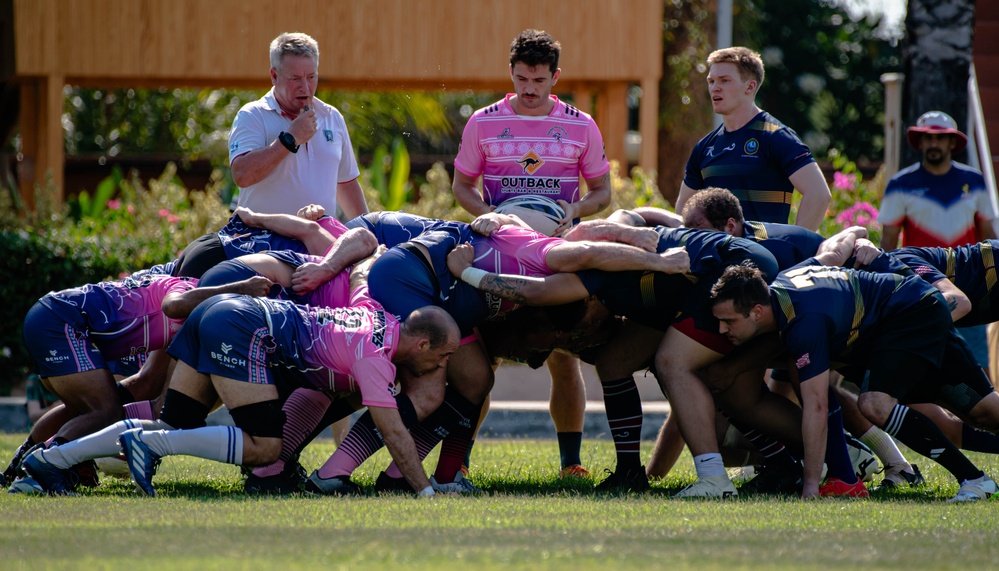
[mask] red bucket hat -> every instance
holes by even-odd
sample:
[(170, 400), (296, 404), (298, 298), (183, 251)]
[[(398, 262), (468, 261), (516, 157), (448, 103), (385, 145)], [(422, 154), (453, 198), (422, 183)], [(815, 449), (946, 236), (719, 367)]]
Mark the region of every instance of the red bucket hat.
[(955, 146), (953, 152), (957, 153), (963, 150), (967, 144), (967, 136), (958, 129), (956, 123), (952, 117), (941, 111), (929, 111), (920, 116), (915, 126), (908, 128), (907, 133), (907, 139), (910, 146), (918, 151), (920, 138), (923, 133), (948, 134), (955, 136)]

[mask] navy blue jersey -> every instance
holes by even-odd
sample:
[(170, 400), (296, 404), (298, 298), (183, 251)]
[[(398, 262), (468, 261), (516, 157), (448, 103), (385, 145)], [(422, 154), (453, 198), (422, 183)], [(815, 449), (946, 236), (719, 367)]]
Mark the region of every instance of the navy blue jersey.
[(763, 274), (768, 282), (774, 278), (779, 270), (776, 261), (767, 249), (750, 240), (730, 236), (722, 232), (687, 228), (670, 228), (658, 225), (655, 229), (660, 236), (657, 251), (661, 253), (672, 247), (683, 246), (687, 252), (690, 260), (690, 269), (688, 273), (698, 282), (709, 281), (709, 289), (733, 259), (733, 252), (746, 252)]
[(854, 348), (863, 346), (865, 337), (879, 324), (890, 324), (893, 317), (936, 291), (932, 286), (915, 276), (868, 272), (842, 268), (822, 266), (813, 258), (781, 273), (771, 285), (771, 300), (778, 328), (803, 381), (809, 379), (831, 368), (832, 361), (849, 363), (850, 354)]
[(999, 240), (988, 240), (980, 243), (949, 248), (931, 247), (907, 247), (889, 252), (890, 257), (906, 266), (929, 283), (934, 283), (942, 279), (948, 279), (970, 299), (972, 306), (971, 312), (956, 323), (958, 327), (986, 324), (999, 320), (999, 302), (994, 302), (992, 298), (996, 291), (997, 275), (995, 265), (995, 252), (999, 244)]
[[(777, 275), (777, 264), (772, 255), (763, 247), (749, 240), (733, 237), (719, 231), (684, 228), (669, 228), (660, 226), (655, 229), (660, 235), (657, 251), (661, 253), (672, 247), (683, 246), (688, 253), (691, 266), (689, 272), (683, 275), (636, 271), (608, 272), (597, 270), (585, 270), (577, 273), (587, 290), (594, 295), (614, 314), (624, 316), (649, 326), (664, 329), (679, 320), (691, 318), (694, 326), (710, 336), (718, 336), (718, 324), (711, 314), (708, 301), (711, 287), (729, 265), (750, 261), (766, 275), (768, 280)], [(703, 341), (708, 344), (714, 341)]]
[(818, 249), (824, 238), (819, 234), (805, 228), (787, 224), (746, 221), (743, 226), (743, 237), (758, 243), (768, 250), (774, 257), (780, 270), (788, 269), (817, 254)]
[[(247, 226), (239, 216), (234, 214), (223, 228), (216, 233), (225, 253), (225, 259), (233, 259), (251, 253), (259, 253), (270, 250), (288, 250), (303, 254), (310, 253), (304, 243), (297, 239), (270, 232), (269, 230)], [(320, 219), (317, 223), (335, 238), (339, 238), (347, 229), (336, 220), (328, 216)]]
[(788, 223), (793, 189), (789, 177), (814, 160), (807, 146), (803, 144), (794, 131), (782, 124), (768, 113), (762, 111), (743, 128), (730, 132), (721, 125), (698, 142), (686, 164), (684, 184), (695, 191), (714, 186), (729, 189), (739, 200), (746, 219), (768, 222)]
[(435, 219), (399, 212), (372, 212), (353, 219), (346, 223), (347, 228), (364, 228), (372, 232), (380, 245), (391, 247), (404, 243), (416, 240), (421, 236), (434, 232), (453, 236), (455, 245), (466, 242), (471, 238), (472, 231), (469, 224), (460, 222)]

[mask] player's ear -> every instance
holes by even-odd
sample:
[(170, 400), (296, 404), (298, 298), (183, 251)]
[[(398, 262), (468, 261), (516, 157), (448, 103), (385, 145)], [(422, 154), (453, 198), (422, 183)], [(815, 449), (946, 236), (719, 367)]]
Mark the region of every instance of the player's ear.
[(734, 235), (735, 230), (737, 223), (735, 219), (730, 217), (726, 222), (723, 231), (728, 234)]
[(553, 85), (557, 82), (559, 78), (561, 73), (561, 69), (557, 68), (554, 73), (553, 76)]

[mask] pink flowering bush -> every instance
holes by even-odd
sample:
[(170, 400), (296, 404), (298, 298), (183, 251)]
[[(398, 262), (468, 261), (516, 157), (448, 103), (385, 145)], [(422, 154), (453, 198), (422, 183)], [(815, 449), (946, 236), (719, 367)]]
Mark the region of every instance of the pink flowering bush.
[(830, 182), (831, 202), (825, 219), (820, 227), (819, 232), (825, 236), (830, 236), (843, 229), (852, 226), (862, 226), (867, 228), (871, 239), (876, 245), (880, 238), (881, 228), (877, 221), (878, 209), (886, 182), (883, 169), (869, 180), (865, 180), (854, 162), (833, 149), (829, 154), (829, 159), (835, 171)]

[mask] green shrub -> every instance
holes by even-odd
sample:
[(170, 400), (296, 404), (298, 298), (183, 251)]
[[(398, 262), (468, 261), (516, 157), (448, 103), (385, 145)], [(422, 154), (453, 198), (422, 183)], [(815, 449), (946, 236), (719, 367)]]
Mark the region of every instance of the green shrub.
[[(13, 384), (21, 380), (32, 365), (22, 341), (23, 318), (30, 307), (45, 293), (89, 283), (117, 279), (133, 271), (173, 259), (192, 240), (223, 225), (229, 216), (228, 208), (218, 199), (218, 177), (213, 185), (203, 191), (189, 191), (181, 185), (171, 163), (160, 178), (148, 181), (148, 189), (135, 176), (131, 180), (109, 177), (118, 186), (115, 198), (104, 200), (104, 204), (70, 202), (58, 207), (45, 198), (53, 195), (52, 189), (36, 193), (37, 207), (34, 212), (19, 211), (7, 193), (0, 194), (0, 252), (5, 252), (0, 262), (0, 296), (4, 301), (0, 314), (0, 394), (7, 394)], [(107, 190), (99, 190), (98, 195), (107, 196)]]

